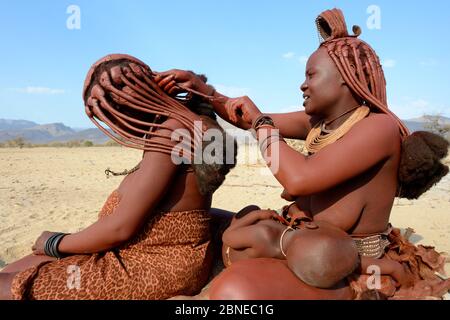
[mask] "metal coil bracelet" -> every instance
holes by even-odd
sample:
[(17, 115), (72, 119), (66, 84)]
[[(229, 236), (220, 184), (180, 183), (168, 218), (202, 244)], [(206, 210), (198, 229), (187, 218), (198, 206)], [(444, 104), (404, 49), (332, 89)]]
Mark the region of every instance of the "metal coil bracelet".
[(64, 257), (64, 255), (59, 252), (58, 247), (60, 242), (64, 236), (69, 235), (66, 233), (55, 233), (46, 240), (44, 247), (44, 251), (47, 256), (54, 257), (58, 259), (60, 259)]

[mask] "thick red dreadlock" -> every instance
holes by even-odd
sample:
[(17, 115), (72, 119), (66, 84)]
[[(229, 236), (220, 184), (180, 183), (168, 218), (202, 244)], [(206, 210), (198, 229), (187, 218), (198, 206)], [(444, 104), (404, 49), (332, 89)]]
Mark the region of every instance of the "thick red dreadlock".
[(336, 65), (349, 89), (359, 98), (361, 103), (365, 102), (370, 107), (375, 108), (390, 115), (398, 124), (402, 137), (405, 138), (409, 133), (408, 129), (397, 116), (388, 109), (386, 94), (386, 84), (384, 75), (379, 58), (371, 47), (363, 41), (357, 38), (361, 33), (361, 29), (357, 26), (353, 27), (354, 35), (350, 36), (347, 31), (346, 23), (341, 10), (337, 9), (333, 9), (322, 12), (316, 20), (317, 27), (322, 41), (321, 46), (326, 48), (330, 56)]
[[(212, 194), (223, 182), (227, 173), (236, 165), (237, 146), (235, 139), (229, 136), (214, 119), (216, 119), (212, 106), (204, 102), (197, 96), (174, 98), (170, 97), (157, 85), (153, 79), (154, 74), (146, 64), (130, 55), (115, 54), (106, 56), (95, 63), (88, 72), (84, 85), (83, 96), (87, 115), (101, 131), (120, 144), (129, 147), (147, 151), (163, 152), (170, 155), (175, 154), (189, 160), (197, 179), (200, 194)], [(170, 137), (159, 134), (155, 129), (160, 128), (172, 130), (162, 123), (169, 118), (176, 119), (188, 129), (189, 133), (180, 132), (182, 150), (173, 147), (173, 142)], [(212, 143), (223, 145), (217, 150), (222, 150), (222, 162), (202, 161), (198, 163), (194, 160), (194, 150), (202, 150)], [(203, 132), (204, 128), (214, 128), (222, 132), (222, 139), (211, 141), (203, 141)], [(128, 174), (139, 168), (139, 163), (136, 167), (118, 174), (108, 170), (115, 175)], [(229, 161), (227, 152), (231, 152), (232, 161)], [(99, 123), (102, 122), (112, 130), (108, 130)], [(151, 139), (156, 136), (163, 139)], [(199, 77), (206, 82), (206, 77)], [(196, 125), (194, 121), (202, 121)], [(200, 115), (206, 116), (201, 119)]]
[(338, 9), (323, 11), (317, 18), (316, 22), (322, 47), (326, 48), (329, 55), (334, 62), (347, 86), (360, 101), (370, 107), (390, 115), (398, 124), (402, 138), (402, 151), (398, 177), (399, 181), (398, 196), (410, 199), (416, 199), (449, 172), (448, 168), (439, 161), (447, 155), (449, 143), (443, 138), (430, 132), (420, 131), (409, 135), (409, 131), (399, 118), (388, 109), (386, 94), (386, 82), (380, 61), (374, 50), (365, 42), (357, 38), (361, 33), (361, 29), (357, 26), (353, 27), (354, 35), (349, 35), (342, 11)]
[[(194, 121), (201, 121), (200, 117), (179, 101), (167, 95), (153, 80), (154, 74), (146, 64), (132, 56), (120, 54), (112, 54), (104, 57), (95, 63), (88, 72), (84, 85), (83, 95), (86, 113), (98, 128), (115, 141), (125, 146), (148, 151), (156, 151), (171, 154), (173, 150), (173, 145), (170, 141), (170, 137), (159, 135), (153, 131), (157, 128), (171, 129), (161, 124), (167, 118), (174, 118), (186, 126), (190, 132), (191, 136), (189, 140), (191, 144), (185, 151), (194, 149), (194, 137), (202, 137), (202, 128), (194, 126)], [(100, 121), (107, 125), (112, 131), (106, 129), (98, 122)], [(166, 141), (152, 139), (155, 135), (166, 140)]]

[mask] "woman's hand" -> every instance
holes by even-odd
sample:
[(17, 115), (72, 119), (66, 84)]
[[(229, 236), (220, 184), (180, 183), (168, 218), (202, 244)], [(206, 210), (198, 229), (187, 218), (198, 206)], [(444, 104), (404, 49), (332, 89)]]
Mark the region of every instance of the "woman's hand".
[(412, 275), (405, 271), (405, 270), (402, 264), (398, 263), (397, 264), (393, 269), (391, 275), (394, 279), (396, 282), (396, 286), (398, 287), (407, 288), (411, 287), (414, 283), (414, 279)]
[(173, 96), (186, 91), (182, 89), (184, 88), (191, 89), (197, 91), (206, 95), (212, 94), (212, 89), (201, 78), (201, 77), (190, 71), (181, 70), (177, 69), (174, 69), (163, 72), (154, 72), (156, 75), (154, 79), (158, 86), (162, 88), (166, 92), (170, 95)]
[(38, 255), (46, 255), (44, 249), (46, 241), (54, 234), (56, 233), (54, 232), (44, 231), (37, 239), (32, 247), (33, 254)]
[(235, 125), (242, 128), (250, 128), (256, 118), (262, 114), (258, 108), (248, 96), (242, 96), (244, 97), (232, 98), (228, 99), (225, 104), (225, 108), (229, 119)]
[(276, 211), (268, 209), (269, 210), (257, 210), (253, 211), (238, 219), (233, 219), (228, 229), (232, 230), (238, 228), (240, 228), (252, 225), (256, 223), (261, 220), (267, 220), (272, 218), (276, 218), (278, 215)]

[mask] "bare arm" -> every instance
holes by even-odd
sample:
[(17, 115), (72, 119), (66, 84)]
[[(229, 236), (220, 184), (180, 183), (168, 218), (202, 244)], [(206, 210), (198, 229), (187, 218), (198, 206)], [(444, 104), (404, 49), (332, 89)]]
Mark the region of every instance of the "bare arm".
[[(362, 173), (381, 161), (390, 157), (400, 142), (399, 132), (397, 126), (387, 115), (377, 115), (362, 120), (354, 126), (350, 132), (334, 143), (325, 147), (319, 152), (307, 158), (294, 150), (283, 142), (276, 142), (272, 144), (267, 152), (263, 155), (273, 174), (290, 195), (297, 197), (311, 195), (329, 189)], [(263, 132), (259, 129), (258, 135), (261, 140)]]
[(307, 115), (304, 111), (296, 111), (298, 112), (280, 113), (268, 114), (273, 120), (276, 127), (280, 130), (280, 133), (284, 138), (305, 140), (308, 134), (312, 127), (311, 124), (311, 117)]
[[(280, 130), (280, 134), (285, 138), (305, 140), (312, 127), (311, 124), (311, 117), (307, 115), (304, 111), (298, 111), (296, 112), (267, 114), (272, 118), (276, 127)], [(231, 119), (227, 110), (226, 103), (229, 98), (215, 91), (213, 103), (212, 104), (216, 113), (223, 119), (228, 122), (244, 130), (249, 130), (252, 126), (240, 117), (233, 119)]]
[[(177, 170), (177, 166), (171, 161), (171, 156), (157, 152), (146, 152), (142, 161), (138, 173), (133, 177), (132, 186), (127, 193), (123, 194), (120, 203), (115, 210), (114, 213), (99, 220), (82, 231), (64, 237), (59, 245), (59, 251), (63, 253), (80, 254), (99, 252), (115, 247), (128, 240), (138, 231), (142, 224), (170, 187), (171, 182)], [(174, 128), (183, 127), (176, 120), (169, 120), (165, 124)], [(158, 130), (158, 133), (170, 136), (171, 130)]]
[[(214, 90), (200, 79), (200, 77), (191, 72), (175, 69), (169, 71), (157, 73), (155, 80), (161, 88), (171, 95), (175, 95), (180, 92), (183, 92), (183, 88), (192, 89), (205, 95), (212, 96), (210, 102), (214, 108), (215, 112), (224, 120), (242, 129), (246, 130), (251, 128), (251, 124), (240, 117), (230, 117), (230, 113), (227, 106), (230, 100), (235, 100), (235, 98), (230, 98)], [(276, 125), (280, 130), (282, 135), (287, 138), (300, 139), (305, 139), (311, 128), (310, 117), (305, 112), (299, 111), (295, 112), (274, 114), (269, 114), (273, 119)], [(255, 107), (253, 110), (247, 109), (246, 112), (251, 111), (252, 117), (256, 117), (262, 113)]]

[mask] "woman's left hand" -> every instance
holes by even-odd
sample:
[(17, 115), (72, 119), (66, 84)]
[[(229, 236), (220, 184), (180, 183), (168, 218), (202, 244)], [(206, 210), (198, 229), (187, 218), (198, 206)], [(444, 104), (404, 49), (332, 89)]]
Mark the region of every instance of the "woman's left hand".
[(46, 255), (44, 249), (46, 241), (54, 234), (56, 233), (54, 232), (44, 231), (37, 239), (32, 247), (33, 254), (36, 255)]
[(180, 93), (185, 92), (184, 88), (191, 89), (198, 91), (206, 95), (211, 95), (211, 87), (206, 84), (200, 77), (191, 71), (187, 71), (178, 69), (173, 69), (163, 72), (155, 72), (154, 70), (155, 75), (154, 79), (158, 86), (162, 88), (165, 92), (172, 96), (175, 96)]
[(226, 110), (229, 118), (234, 124), (239, 124), (243, 122), (246, 124), (251, 126), (256, 118), (262, 114), (258, 108), (248, 96), (242, 96), (244, 97), (233, 98), (229, 98), (225, 105)]

